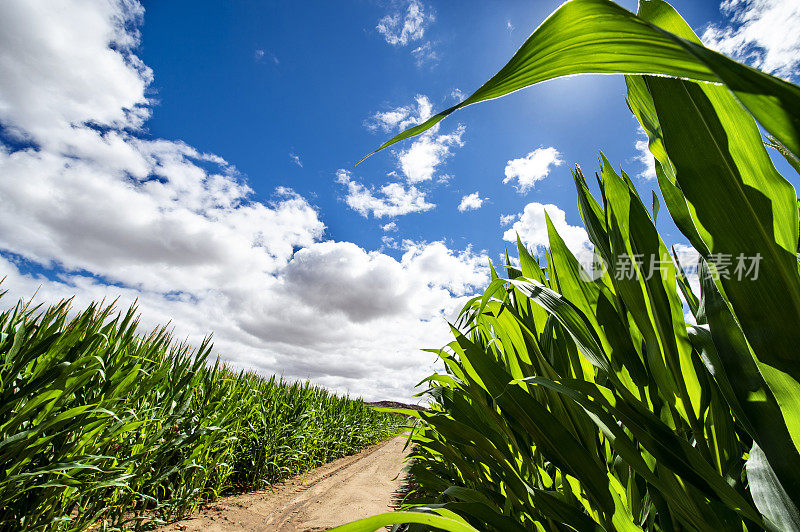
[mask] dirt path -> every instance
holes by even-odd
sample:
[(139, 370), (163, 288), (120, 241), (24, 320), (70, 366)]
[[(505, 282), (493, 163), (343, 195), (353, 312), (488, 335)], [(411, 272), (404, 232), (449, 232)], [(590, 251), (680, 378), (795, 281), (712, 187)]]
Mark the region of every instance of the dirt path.
[(403, 476), (393, 480), (401, 471), (403, 464), (405, 437), (397, 437), (387, 442), (370, 447), (355, 455), (342, 458), (308, 472), (270, 490), (222, 498), (200, 509), (188, 519), (162, 527), (162, 531), (190, 531), (205, 532), (234, 530), (292, 532), (325, 530), (360, 518), (391, 510), (403, 485)]

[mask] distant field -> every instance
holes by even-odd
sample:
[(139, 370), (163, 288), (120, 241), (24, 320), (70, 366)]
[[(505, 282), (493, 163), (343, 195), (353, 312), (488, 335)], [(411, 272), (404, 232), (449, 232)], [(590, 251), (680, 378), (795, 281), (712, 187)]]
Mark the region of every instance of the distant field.
[(366, 404), (373, 407), (388, 408), (404, 409), (408, 409), (420, 411), (427, 410), (427, 408), (423, 406), (415, 404), (410, 404), (402, 403), (394, 401), (378, 401), (376, 402), (367, 402)]

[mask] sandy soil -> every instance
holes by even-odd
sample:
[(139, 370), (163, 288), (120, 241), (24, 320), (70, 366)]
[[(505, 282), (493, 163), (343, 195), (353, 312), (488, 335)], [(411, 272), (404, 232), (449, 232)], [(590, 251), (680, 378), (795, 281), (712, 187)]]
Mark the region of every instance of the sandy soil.
[(405, 437), (397, 437), (387, 442), (370, 447), (355, 455), (339, 459), (294, 478), (269, 490), (222, 498), (198, 510), (190, 518), (159, 528), (163, 531), (231, 531), (236, 530), (290, 532), (325, 530), (354, 520), (394, 509), (403, 488), (404, 480), (402, 475), (395, 480), (403, 466)]

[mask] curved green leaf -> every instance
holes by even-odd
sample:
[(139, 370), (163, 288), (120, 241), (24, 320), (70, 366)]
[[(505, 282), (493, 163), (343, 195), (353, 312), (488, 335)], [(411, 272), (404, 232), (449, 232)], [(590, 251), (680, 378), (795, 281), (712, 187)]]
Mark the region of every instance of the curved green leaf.
[(389, 512), (369, 517), (331, 529), (332, 532), (372, 532), (388, 525), (414, 523), (429, 525), (450, 532), (479, 532), (466, 522), (434, 514), (418, 512), (401, 511), (399, 512)]
[[(539, 26), (501, 70), (464, 101), (397, 135), (380, 146), (374, 153), (404, 139), (421, 134), (455, 111), (472, 104), (501, 97), (534, 84), (564, 76), (589, 73), (648, 74), (671, 76), (726, 85), (765, 128), (795, 155), (800, 154), (800, 89), (789, 83), (736, 62), (699, 44), (686, 40), (647, 22), (609, 0), (573, 0), (564, 4)], [(641, 4), (657, 9), (667, 2), (642, 0)]]

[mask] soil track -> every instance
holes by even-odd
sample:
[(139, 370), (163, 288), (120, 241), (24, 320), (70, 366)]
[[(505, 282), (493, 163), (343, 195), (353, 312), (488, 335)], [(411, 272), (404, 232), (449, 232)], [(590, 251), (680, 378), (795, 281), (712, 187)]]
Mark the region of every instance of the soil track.
[(160, 528), (161, 531), (203, 532), (240, 530), (282, 532), (320, 531), (364, 517), (394, 509), (404, 490), (404, 477), (400, 475), (403, 465), (405, 437), (397, 437), (388, 441), (368, 448), (357, 454), (339, 459), (293, 478), (268, 490), (221, 498), (213, 503), (203, 506), (189, 518)]

